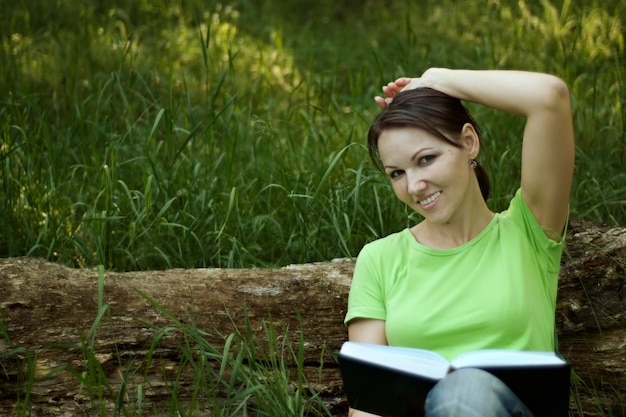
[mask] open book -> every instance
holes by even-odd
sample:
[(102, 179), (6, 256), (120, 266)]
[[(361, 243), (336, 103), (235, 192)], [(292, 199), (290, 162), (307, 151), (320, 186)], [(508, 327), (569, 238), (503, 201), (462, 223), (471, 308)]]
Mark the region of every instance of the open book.
[(482, 350), (466, 353), (449, 362), (437, 353), (426, 350), (351, 342), (345, 342), (337, 356), (349, 405), (353, 408), (388, 417), (423, 416), (424, 401), (431, 388), (448, 373), (463, 367), (480, 368), (493, 374), (503, 381), (525, 404), (536, 417), (567, 417), (569, 408), (570, 366), (567, 362), (553, 352), (540, 352), (505, 350)]

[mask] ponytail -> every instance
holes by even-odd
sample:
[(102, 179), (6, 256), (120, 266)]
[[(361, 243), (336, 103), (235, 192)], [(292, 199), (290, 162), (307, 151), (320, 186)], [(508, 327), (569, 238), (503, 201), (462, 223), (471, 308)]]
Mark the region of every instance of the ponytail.
[(490, 181), (488, 176), (486, 172), (482, 166), (477, 162), (474, 169), (479, 185), (482, 196), (486, 202), (488, 198), (490, 193)]

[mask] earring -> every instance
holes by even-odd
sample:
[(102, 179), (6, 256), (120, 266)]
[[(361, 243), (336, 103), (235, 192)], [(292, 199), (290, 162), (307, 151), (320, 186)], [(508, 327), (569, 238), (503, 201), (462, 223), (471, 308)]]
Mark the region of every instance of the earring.
[(478, 165), (478, 164), (473, 158), (470, 163), (471, 167), (474, 169), (476, 169)]

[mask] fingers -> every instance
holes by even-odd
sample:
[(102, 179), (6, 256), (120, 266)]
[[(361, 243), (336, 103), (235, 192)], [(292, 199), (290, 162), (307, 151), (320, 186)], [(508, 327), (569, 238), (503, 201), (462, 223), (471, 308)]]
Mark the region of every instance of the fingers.
[(402, 88), (409, 84), (413, 79), (414, 78), (406, 77), (399, 77), (394, 83)]
[(391, 82), (384, 86), (383, 85), (382, 90), (385, 95), (390, 98), (394, 96), (402, 90), (402, 88), (407, 84), (403, 83)]
[(388, 103), (392, 100), (395, 95), (401, 91), (402, 87), (394, 82), (391, 82), (381, 88), (385, 97), (376, 96), (374, 99), (379, 106), (383, 109), (387, 107)]
[(387, 100), (390, 100), (379, 96), (375, 96), (377, 97), (374, 97), (375, 102), (383, 109), (387, 107)]
[(391, 102), (396, 95), (402, 91), (416, 88), (421, 87), (420, 78), (401, 77), (394, 81), (390, 82), (386, 85), (382, 87), (382, 91), (385, 97), (375, 97), (376, 102), (382, 109), (386, 108), (387, 104)]

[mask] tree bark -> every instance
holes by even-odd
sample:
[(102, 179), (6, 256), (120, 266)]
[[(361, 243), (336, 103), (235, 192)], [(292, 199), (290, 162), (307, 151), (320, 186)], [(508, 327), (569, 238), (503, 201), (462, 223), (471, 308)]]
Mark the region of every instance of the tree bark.
[[(267, 336), (266, 326), (270, 323), (277, 329), (302, 330), (305, 343), (305, 374), (335, 415), (345, 415), (347, 407), (338, 370), (332, 356), (347, 337), (343, 323), (353, 268), (352, 260), (342, 259), (332, 261), (273, 269), (183, 269), (124, 273), (104, 272), (103, 302), (109, 308), (98, 329), (93, 349), (111, 384), (121, 383), (120, 371), (128, 362), (141, 363), (156, 337), (155, 326), (165, 328), (173, 322), (163, 311), (170, 312), (179, 322), (190, 323), (208, 332), (207, 338), (219, 350), (225, 345), (223, 336), (246, 328), (246, 316), (256, 340), (263, 341)], [(36, 415), (51, 416), (84, 414), (88, 401), (75, 376), (68, 372), (48, 372), (66, 364), (80, 370), (83, 359), (81, 350), (67, 347), (81, 345), (98, 316), (98, 271), (93, 269), (73, 269), (31, 258), (0, 259), (0, 323), (5, 337), (0, 336), (0, 414), (9, 414), (20, 391), (20, 379), (24, 372), (25, 351), (37, 359), (31, 399)], [(626, 276), (626, 229), (573, 221), (569, 227), (566, 251), (563, 257), (557, 309), (557, 328), (561, 352), (572, 364), (578, 380), (574, 385), (580, 402), (570, 404), (577, 415), (594, 416), (604, 414), (625, 415), (623, 388), (626, 384), (626, 307), (623, 290)], [(163, 379), (163, 369), (175, 370), (180, 357), (175, 339), (164, 338), (159, 346), (159, 361), (153, 360), (150, 367), (128, 384), (148, 383), (147, 400), (156, 403), (168, 401), (168, 389)], [(164, 310), (157, 308), (141, 296), (140, 292), (158, 302)]]

